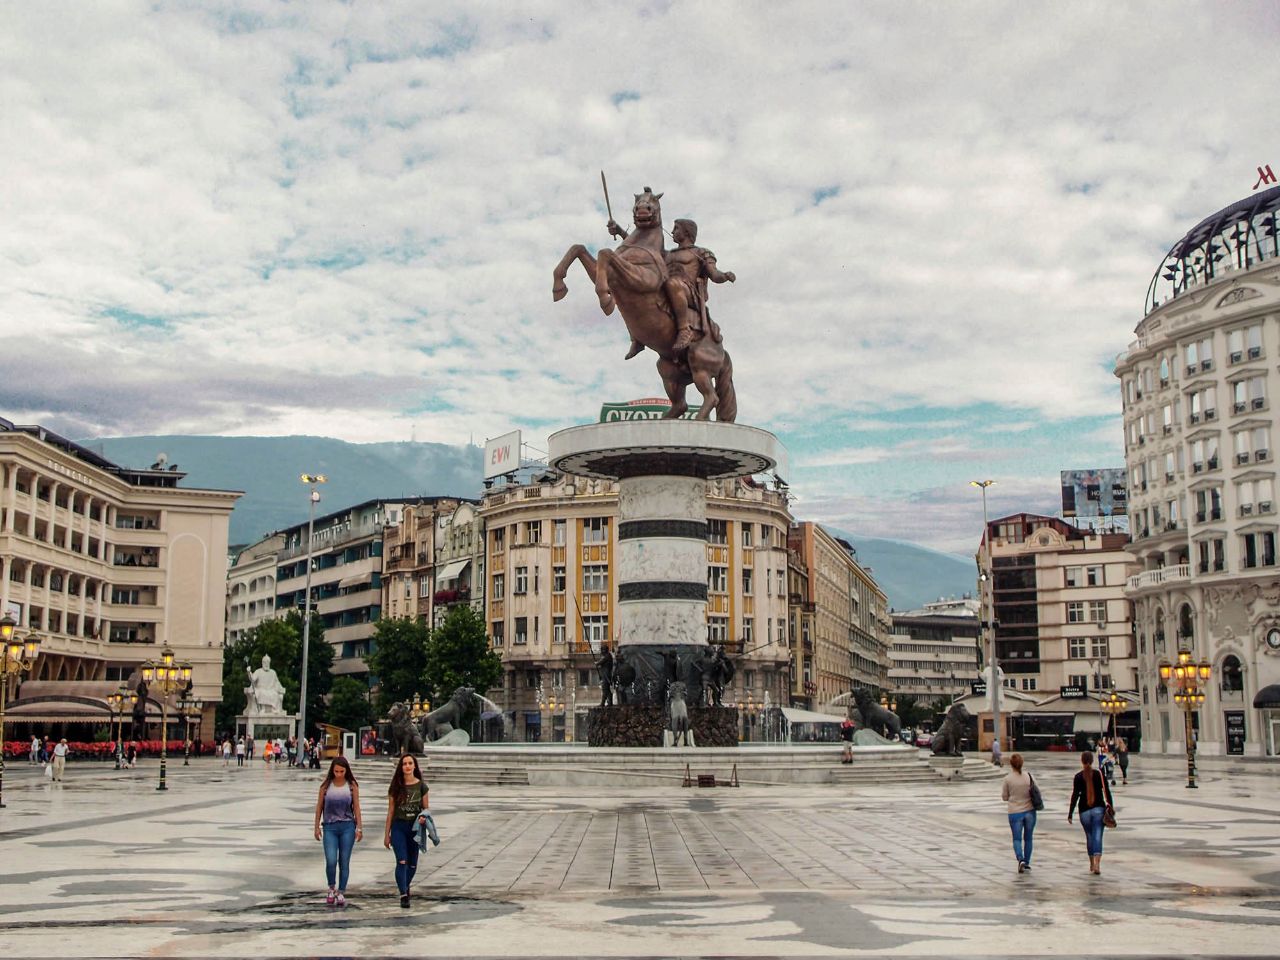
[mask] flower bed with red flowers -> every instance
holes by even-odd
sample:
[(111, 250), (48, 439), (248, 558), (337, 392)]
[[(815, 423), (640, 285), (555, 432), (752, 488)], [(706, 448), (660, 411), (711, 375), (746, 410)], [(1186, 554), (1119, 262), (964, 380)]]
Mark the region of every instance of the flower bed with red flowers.
[[(114, 741), (106, 742), (94, 742), (68, 741), (69, 752), (73, 758), (84, 759), (111, 759), (115, 756), (116, 748)], [(28, 758), (30, 751), (30, 739), (18, 741), (7, 741), (3, 743), (3, 753), (6, 758)], [(159, 756), (161, 749), (161, 740), (138, 740), (137, 744), (138, 754), (142, 756)], [(184, 747), (183, 740), (170, 740), (167, 744), (168, 755), (182, 754)], [(199, 753), (198, 745), (193, 744), (193, 753)], [(50, 746), (57, 742), (50, 740)], [(125, 741), (126, 745), (131, 741)]]

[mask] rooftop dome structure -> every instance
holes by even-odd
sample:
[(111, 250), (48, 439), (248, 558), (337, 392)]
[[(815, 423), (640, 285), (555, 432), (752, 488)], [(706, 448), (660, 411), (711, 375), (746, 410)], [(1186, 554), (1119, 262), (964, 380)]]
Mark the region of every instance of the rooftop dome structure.
[(1204, 219), (1184, 235), (1167, 253), (1152, 279), (1147, 294), (1144, 316), (1169, 300), (1197, 287), (1211, 282), (1233, 269), (1246, 269), (1265, 260), (1280, 257), (1280, 237), (1277, 230), (1277, 212), (1280, 208), (1280, 185), (1235, 202)]

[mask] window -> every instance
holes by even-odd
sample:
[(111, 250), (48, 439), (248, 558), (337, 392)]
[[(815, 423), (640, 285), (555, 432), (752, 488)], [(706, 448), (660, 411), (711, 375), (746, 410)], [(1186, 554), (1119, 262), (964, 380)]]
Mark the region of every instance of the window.
[(609, 521), (607, 517), (586, 518), (583, 523), (584, 543), (604, 543), (608, 541), (609, 533)]
[(1087, 639), (1083, 637), (1073, 637), (1069, 639), (1069, 650), (1068, 654), (1070, 659), (1085, 659), (1087, 655)]
[(593, 650), (598, 650), (600, 645), (609, 641), (609, 626), (608, 617), (603, 615), (591, 615), (583, 618), (583, 629), (586, 639)]
[(1105, 637), (1096, 637), (1091, 640), (1091, 658), (1095, 660), (1107, 660), (1109, 657), (1109, 640)]
[(1089, 621), (1097, 623), (1105, 623), (1107, 620), (1106, 601), (1091, 601), (1089, 604)]
[(588, 565), (583, 567), (583, 582), (582, 589), (584, 593), (603, 593), (609, 590), (609, 569), (607, 565)]
[(1100, 586), (1104, 585), (1104, 567), (1100, 565), (1090, 566), (1085, 568), (1085, 581), (1088, 586)]
[(1263, 409), (1266, 405), (1265, 382), (1265, 376), (1256, 376), (1236, 381), (1231, 384), (1232, 396), (1232, 413), (1242, 413), (1246, 411)]
[(516, 566), (515, 571), (513, 595), (525, 595), (528, 591), (528, 566)]
[(1192, 375), (1204, 371), (1211, 370), (1213, 365), (1213, 350), (1211, 337), (1207, 337), (1186, 345), (1184, 353), (1185, 357), (1187, 374)]
[(499, 551), (505, 548), (505, 527), (497, 527), (492, 532), (492, 545), (494, 551)]
[(744, 522), (741, 525), (742, 547), (750, 549), (753, 545), (753, 524)]
[(1080, 601), (1067, 602), (1067, 623), (1080, 623), (1085, 622), (1084, 602)]
[(708, 536), (708, 542), (712, 544), (722, 545), (727, 544), (727, 521), (719, 519), (709, 519), (707, 522)]
[(1233, 364), (1241, 362), (1246, 359), (1253, 360), (1262, 357), (1262, 324), (1254, 324), (1236, 330), (1230, 331), (1227, 335), (1229, 362)]
[(744, 596), (750, 596), (753, 592), (753, 570), (750, 568), (744, 568), (742, 571), (742, 592)]
[(412, 578), (405, 578), (404, 583), (404, 596), (407, 601), (412, 598)]
[(712, 644), (722, 644), (727, 642), (728, 636), (728, 619), (721, 617), (709, 617), (707, 621), (707, 631), (708, 641)]
[(1275, 565), (1275, 534), (1271, 531), (1246, 534), (1242, 536), (1242, 547), (1243, 567), (1250, 568)]
[(533, 544), (541, 543), (542, 537), (542, 525), (541, 521), (530, 521), (527, 526), (526, 543)]
[(743, 620), (743, 625), (742, 629), (744, 645), (749, 646), (753, 643), (754, 637), (754, 619), (746, 616)]
[(566, 621), (564, 617), (553, 617), (553, 635), (552, 640), (553, 644), (565, 644), (567, 638), (566, 625)]
[(1221, 487), (1214, 487), (1195, 491), (1196, 513), (1196, 520), (1201, 523), (1220, 520), (1222, 515)]
[(530, 669), (525, 671), (525, 682), (526, 689), (533, 690), (538, 689), (541, 684), (540, 670), (536, 669)]
[(780, 596), (784, 596), (786, 592), (785, 570), (776, 570), (777, 588), (777, 594)]
[(712, 593), (726, 593), (728, 588), (727, 585), (727, 574), (728, 568), (721, 566), (708, 566), (708, 591)]
[(503, 647), (504, 643), (505, 623), (502, 621), (495, 621), (491, 623), (491, 636), (493, 646), (497, 648)]
[(1203, 540), (1197, 543), (1198, 561), (1198, 573), (1221, 572), (1225, 570), (1225, 541), (1220, 538), (1208, 540)]
[(419, 598), (425, 598), (430, 596), (430, 580), (426, 577), (419, 579)]
[(566, 542), (566, 520), (555, 520), (553, 527), (554, 544), (558, 546), (564, 546)]
[(513, 643), (516, 645), (523, 645), (528, 643), (528, 617), (515, 617)]
[(553, 567), (553, 593), (564, 593), (566, 589), (566, 568), (563, 566)]
[(577, 686), (581, 688), (593, 685), (595, 681), (593, 675), (595, 671), (587, 668), (580, 668), (578, 671), (578, 677)]
[(1022, 689), (1025, 691), (1035, 691), (1037, 688), (1037, 678), (1031, 677), (1024, 677), (1022, 680)]
[(1272, 511), (1273, 493), (1273, 481), (1270, 477), (1256, 480), (1240, 482), (1236, 486), (1237, 503), (1240, 515), (1245, 516), (1250, 514), (1268, 512)]
[(1083, 582), (1083, 567), (1075, 566), (1077, 567), (1069, 567), (1065, 568), (1065, 586), (1069, 588), (1080, 587)]
[(1069, 686), (1078, 687), (1087, 691), (1089, 684), (1089, 679), (1088, 675), (1069, 675), (1068, 680)]
[(505, 575), (501, 573), (493, 574), (491, 595), (492, 599), (497, 600), (503, 599), (505, 594)]
[(1194, 473), (1202, 472), (1206, 469), (1215, 469), (1218, 465), (1218, 440), (1216, 435), (1194, 441), (1191, 446), (1191, 456)]

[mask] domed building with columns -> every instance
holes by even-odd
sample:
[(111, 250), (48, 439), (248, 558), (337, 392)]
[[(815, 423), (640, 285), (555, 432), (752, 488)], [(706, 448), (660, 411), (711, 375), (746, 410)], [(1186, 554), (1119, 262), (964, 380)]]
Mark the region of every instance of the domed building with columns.
[(1172, 679), (1161, 679), (1160, 663), (1173, 663), (1183, 651), (1210, 676), (1200, 678), (1190, 723), (1200, 754), (1274, 756), (1280, 753), (1280, 569), (1277, 565), (1276, 419), (1280, 404), (1280, 239), (1277, 235), (1280, 188), (1271, 188), (1227, 206), (1198, 223), (1171, 247), (1153, 276), (1135, 339), (1116, 361), (1115, 374), (1121, 380), (1132, 547), (1141, 569), (1127, 580), (1137, 642), (1144, 751), (1182, 754), (1186, 748), (1186, 718)]

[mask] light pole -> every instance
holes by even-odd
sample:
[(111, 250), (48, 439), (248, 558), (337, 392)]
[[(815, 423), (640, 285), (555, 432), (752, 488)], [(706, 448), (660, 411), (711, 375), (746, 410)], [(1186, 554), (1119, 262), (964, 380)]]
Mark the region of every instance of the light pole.
[(1100, 706), (1103, 711), (1110, 716), (1110, 734), (1113, 741), (1117, 738), (1117, 717), (1128, 709), (1129, 704), (1126, 698), (1121, 697), (1114, 689), (1100, 701)]
[(297, 737), (299, 742), (305, 741), (307, 698), (307, 685), (311, 612), (311, 583), (313, 559), (313, 539), (315, 512), (316, 505), (321, 499), (317, 486), (327, 482), (327, 477), (320, 474), (302, 474), (300, 478), (303, 483), (310, 486), (309, 505), (309, 517), (307, 531), (307, 555), (305, 581), (305, 591), (299, 712), (299, 723)]
[(162, 710), (161, 741), (161, 756), (158, 791), (167, 791), (166, 776), (167, 750), (167, 707), (168, 697), (177, 692), (185, 689), (191, 679), (192, 667), (188, 661), (176, 666), (174, 662), (174, 651), (166, 645), (161, 652), (159, 661), (146, 660), (142, 665), (142, 680), (149, 688), (154, 681), (160, 694)]
[(14, 634), (18, 623), (7, 613), (0, 621), (0, 808), (4, 808), (3, 797), (3, 781), (4, 763), (3, 756), (5, 705), (10, 684), (23, 673), (32, 670), (39, 653), (40, 638), (29, 634), (25, 641), (18, 640)]
[(130, 691), (123, 682), (115, 693), (108, 695), (107, 700), (116, 715), (115, 721), (117, 726), (115, 768), (118, 770), (122, 768), (123, 758), (123, 720), (126, 704), (132, 710), (133, 705), (137, 702), (138, 697), (136, 692)]
[(1212, 666), (1207, 660), (1196, 664), (1189, 651), (1181, 650), (1175, 663), (1163, 661), (1159, 664), (1159, 675), (1163, 686), (1171, 679), (1175, 682), (1174, 702), (1185, 711), (1185, 741), (1188, 776), (1187, 788), (1197, 789), (1195, 758), (1196, 748), (1194, 737), (1192, 714), (1205, 700), (1203, 689), (1212, 675)]
[(987, 499), (987, 489), (997, 481), (988, 479), (970, 481), (971, 486), (980, 488), (982, 496), (984, 525), (982, 542), (986, 548), (986, 568), (979, 573), (985, 589), (983, 598), (984, 616), (983, 626), (990, 638), (990, 678), (988, 686), (992, 708), (993, 731), (996, 741), (1003, 748), (1000, 718), (1000, 689), (994, 625), (994, 585), (992, 571), (993, 564), (989, 530)]
[(184, 757), (183, 766), (189, 766), (191, 750), (191, 722), (199, 716), (199, 712), (203, 706), (203, 701), (188, 694), (178, 701), (177, 705), (183, 716), (184, 722)]

